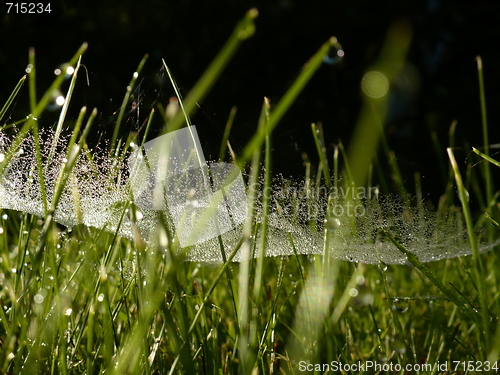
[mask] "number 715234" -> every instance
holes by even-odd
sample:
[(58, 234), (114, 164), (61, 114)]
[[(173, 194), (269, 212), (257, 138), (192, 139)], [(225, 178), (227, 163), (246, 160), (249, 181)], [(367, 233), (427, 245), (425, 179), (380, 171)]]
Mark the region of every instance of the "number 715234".
[(7, 7), (8, 7), (7, 12), (8, 13), (24, 14), (49, 13), (52, 11), (51, 8), (50, 3), (45, 4), (41, 3), (6, 3)]

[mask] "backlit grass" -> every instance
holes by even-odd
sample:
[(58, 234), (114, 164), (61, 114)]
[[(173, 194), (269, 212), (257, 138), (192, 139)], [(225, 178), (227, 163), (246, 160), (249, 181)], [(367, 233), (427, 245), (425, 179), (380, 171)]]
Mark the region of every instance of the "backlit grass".
[[(409, 265), (369, 265), (345, 262), (329, 256), (328, 242), (335, 239), (334, 217), (326, 216), (324, 255), (301, 255), (300, 244), (292, 243), (296, 254), (285, 257), (258, 257), (237, 263), (230, 261), (238, 249), (249, 254), (265, 254), (266, 241), (251, 241), (257, 230), (266, 238), (271, 196), (249, 190), (250, 209), (256, 206), (259, 198), (263, 216), (256, 227), (252, 209), (239, 242), (224, 264), (206, 264), (183, 261), (166, 220), (159, 214), (158, 245), (143, 241), (138, 234), (132, 241), (103, 230), (77, 225), (69, 229), (54, 223), (53, 216), (63, 187), (67, 184), (77, 155), (88, 147), (86, 138), (91, 128), (96, 129), (96, 112), (82, 108), (70, 135), (65, 167), (57, 180), (52, 201), (44, 200), (44, 217), (8, 210), (0, 212), (0, 372), (11, 374), (163, 374), (171, 373), (202, 374), (268, 374), (336, 371), (334, 365), (372, 364), (396, 369), (390, 373), (405, 373), (405, 365), (418, 365), (421, 373), (460, 373), (466, 370), (493, 368), (500, 355), (498, 257), (496, 250), (479, 255), (473, 228), (476, 220), (487, 220), (483, 214), (470, 211), (466, 189), (474, 196), (485, 195), (483, 210), (494, 225), (497, 202), (488, 166), (464, 180), (449, 147), (449, 185), (441, 200), (446, 206), (455, 200), (462, 205), (473, 255), (423, 264), (389, 233), (385, 233), (407, 257)], [(396, 190), (411, 205), (395, 158), (382, 133), (387, 101), (367, 95), (349, 154), (340, 142), (330, 156), (319, 124), (312, 127), (321, 166), (306, 165), (305, 181), (322, 180), (328, 187), (351, 183), (370, 187), (379, 164), (387, 163), (392, 176), (377, 175), (377, 179)], [(272, 157), (284, 157), (272, 154), (272, 132), (330, 50), (340, 48), (336, 38), (331, 38), (313, 55), (282, 100), (272, 107), (265, 99), (256, 132), (241, 155), (234, 155), (236, 164), (248, 170), (247, 182), (250, 186), (262, 177), (264, 190), (271, 185)], [(59, 75), (40, 100), (36, 97), (35, 54), (31, 50), (29, 74), (30, 115), (22, 121), (5, 117), (26, 78), (22, 78), (0, 112), (1, 130), (10, 131), (16, 123), (13, 142), (0, 161), (0, 176), (16, 154), (23, 138), (32, 133), (37, 141), (42, 127), (52, 127), (37, 120), (64, 79)], [(241, 42), (253, 34), (256, 11), (252, 9), (238, 25), (233, 35), (183, 104), (188, 116), (203, 99)], [(385, 73), (389, 80), (403, 64), (410, 33), (395, 25), (377, 63), (368, 69)], [(139, 142), (133, 134), (120, 138), (119, 131), (131, 90), (127, 91), (108, 150), (118, 166), (122, 164), (130, 141)], [(165, 127), (165, 131), (183, 127), (184, 114), (180, 111)], [(85, 44), (67, 64), (78, 70)], [(64, 107), (56, 129), (55, 145), (66, 120)], [(136, 217), (134, 204), (123, 203), (122, 214)], [(42, 171), (45, 160), (36, 140), (37, 168)], [(362, 371), (343, 368), (346, 373), (387, 373), (369, 367)], [(490, 161), (486, 135), (481, 156)], [(233, 111), (227, 130), (239, 127)], [(483, 132), (488, 132), (483, 94)], [(491, 239), (498, 238), (498, 229), (491, 225)], [(221, 146), (221, 158), (225, 156), (227, 133)], [(74, 80), (65, 99), (69, 107)], [(153, 116), (153, 111), (146, 126), (147, 135)], [(132, 90), (138, 74), (134, 74), (130, 86)], [(375, 153), (381, 141), (383, 151)], [(418, 185), (414, 195), (422, 195)], [(454, 196), (455, 185), (461, 198)], [(487, 186), (481, 186), (485, 174)]]

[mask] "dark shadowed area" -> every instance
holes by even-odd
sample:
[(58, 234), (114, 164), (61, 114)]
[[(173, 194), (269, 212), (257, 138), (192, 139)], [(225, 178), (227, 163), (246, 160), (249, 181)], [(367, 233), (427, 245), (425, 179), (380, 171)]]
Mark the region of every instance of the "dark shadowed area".
[[(98, 107), (100, 114), (94, 137), (106, 137), (131, 77), (144, 54), (150, 54), (133, 99), (142, 105), (138, 120), (135, 111), (123, 128), (123, 132), (135, 131), (146, 118), (150, 106), (158, 102), (165, 106), (174, 93), (163, 71), (161, 59), (165, 59), (186, 95), (224, 43), (238, 21), (250, 7), (259, 9), (256, 34), (244, 43), (194, 117), (207, 157), (216, 157), (223, 129), (231, 107), (238, 106), (230, 144), (238, 153), (254, 133), (264, 95), (276, 103), (300, 72), (301, 67), (329, 36), (336, 36), (345, 50), (345, 57), (340, 64), (322, 66), (273, 134), (275, 171), (300, 178), (304, 173), (302, 153), (306, 152), (312, 161), (317, 161), (310, 126), (312, 122), (322, 121), (327, 143), (334, 144), (340, 137), (347, 146), (358, 115), (361, 103), (360, 81), (364, 73), (376, 59), (390, 25), (396, 22), (407, 22), (414, 33), (406, 67), (391, 88), (386, 132), (390, 147), (396, 152), (408, 189), (413, 189), (413, 171), (420, 170), (423, 176), (423, 188), (430, 192), (441, 192), (444, 184), (430, 132), (435, 131), (441, 143), (444, 159), (448, 129), (453, 120), (458, 120), (456, 145), (481, 145), (482, 140), (476, 56), (481, 54), (484, 65), (491, 143), (499, 142), (498, 124), (500, 95), (498, 90), (500, 58), (496, 47), (500, 39), (500, 3), (486, 0), (475, 2), (444, 0), (410, 1), (330, 1), (304, 2), (291, 0), (269, 1), (107, 1), (93, 2), (56, 0), (50, 3), (51, 14), (7, 14), (7, 4), (0, 4), (0, 104), (4, 102), (28, 65), (28, 47), (36, 47), (38, 96), (46, 89), (54, 78), (54, 69), (69, 59), (83, 42), (90, 43), (82, 61), (88, 72), (89, 87), (84, 73), (80, 76), (69, 118), (75, 118), (80, 106)], [(28, 95), (26, 85), (10, 117), (15, 120), (28, 114)], [(45, 126), (50, 126), (57, 120), (57, 113), (47, 113)], [(456, 151), (457, 157), (464, 162), (469, 153)], [(154, 130), (157, 134), (161, 127), (159, 123)], [(327, 149), (332, 156), (333, 145)]]

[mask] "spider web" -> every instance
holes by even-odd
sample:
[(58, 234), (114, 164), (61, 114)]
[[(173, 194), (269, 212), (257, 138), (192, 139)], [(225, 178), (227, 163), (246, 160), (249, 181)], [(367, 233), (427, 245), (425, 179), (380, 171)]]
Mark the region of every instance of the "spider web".
[[(253, 208), (256, 223), (261, 222), (263, 215), (262, 201), (264, 184), (248, 187), (240, 169), (229, 163), (206, 162), (196, 130), (192, 126), (154, 139), (139, 147), (134, 143), (126, 146), (129, 150), (126, 158), (117, 167), (117, 160), (109, 157), (104, 142), (91, 149), (83, 150), (78, 158), (56, 207), (53, 220), (69, 227), (81, 224), (105, 230), (133, 240), (135, 224), (146, 242), (152, 246), (158, 242), (157, 233), (160, 224), (166, 224), (179, 241), (187, 260), (207, 262), (222, 262), (221, 242), (228, 256), (241, 239), (244, 223)], [(471, 250), (462, 212), (454, 206), (435, 214), (422, 205), (410, 206), (397, 197), (366, 194), (353, 200), (334, 194), (323, 186), (304, 181), (295, 181), (278, 176), (273, 180), (270, 197), (269, 228), (266, 238), (266, 256), (327, 253), (339, 259), (355, 262), (369, 263), (406, 264), (406, 258), (381, 232), (390, 233), (402, 245), (425, 262), (471, 254)], [(0, 208), (24, 212), (44, 217), (44, 198), (51, 205), (55, 184), (66, 162), (68, 137), (60, 137), (57, 142), (55, 156), (49, 161), (49, 151), (53, 143), (54, 131), (47, 130), (41, 133), (42, 143), (43, 174), (46, 186), (46, 198), (42, 194), (36, 160), (33, 135), (26, 137), (0, 177)], [(165, 100), (164, 74), (160, 71), (153, 78), (146, 91), (135, 90), (130, 101), (124, 129), (143, 134), (150, 109)], [(480, 251), (487, 251), (500, 242), (488, 243), (485, 228), (478, 228), (476, 234), (480, 242)], [(0, 155), (5, 155), (11, 146), (13, 136), (0, 132)], [(251, 208), (248, 204), (249, 188), (256, 197), (256, 205)], [(133, 221), (125, 211), (134, 204), (136, 215)], [(159, 212), (166, 212), (167, 223), (159, 223)], [(261, 237), (259, 230), (252, 240), (260, 243)], [(234, 260), (241, 260), (242, 254), (238, 253)]]

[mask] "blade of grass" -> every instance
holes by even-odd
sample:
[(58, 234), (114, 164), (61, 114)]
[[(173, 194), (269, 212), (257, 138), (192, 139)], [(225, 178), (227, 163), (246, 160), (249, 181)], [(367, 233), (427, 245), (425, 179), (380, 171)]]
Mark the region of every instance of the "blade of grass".
[[(365, 102), (361, 111), (360, 117), (353, 136), (348, 159), (350, 164), (353, 177), (352, 181), (356, 187), (365, 187), (366, 175), (369, 166), (372, 162), (382, 131), (380, 124), (384, 124), (387, 110), (388, 86), (383, 93), (372, 97), (368, 92), (365, 96)], [(374, 73), (373, 77), (381, 77), (389, 85), (396, 76), (404, 64), (406, 53), (410, 44), (411, 36), (411, 32), (407, 25), (400, 23), (394, 25), (389, 29), (387, 37), (378, 59), (374, 65), (365, 76), (365, 79), (369, 73)]]
[(393, 236), (386, 232), (382, 233), (407, 257), (408, 261), (426, 277), (467, 316), (473, 321), (481, 325), (483, 323), (480, 316), (468, 305), (458, 293), (451, 289), (446, 287), (432, 272), (426, 265), (421, 262), (417, 256), (409, 251), (398, 242)]
[(114, 129), (110, 145), (109, 154), (110, 156), (114, 155), (116, 151), (115, 149), (119, 131), (122, 123), (124, 114), (126, 109), (127, 109), (127, 105), (136, 82), (143, 67), (148, 57), (148, 54), (146, 54), (141, 61), (138, 66), (136, 70), (133, 74), (132, 78), (128, 86), (127, 85), (126, 93), (122, 102)]
[(81, 151), (81, 146), (85, 141), (85, 139), (89, 132), (93, 122), (98, 112), (94, 110), (88, 121), (81, 137), (78, 143), (75, 142), (78, 134), (84, 117), (86, 113), (86, 107), (83, 107), (77, 120), (73, 134), (68, 145), (66, 156), (66, 161), (62, 166), (55, 184), (50, 209), (46, 216), (44, 225), (38, 241), (33, 262), (33, 269), (35, 270), (39, 267), (48, 233), (52, 224), (54, 215), (60, 198), (70, 174), (74, 167)]
[[(9, 149), (6, 153), (4, 158), (4, 162), (0, 164), (0, 175), (2, 175), (22, 143), (36, 122), (51, 100), (55, 91), (57, 91), (63, 82), (65, 77), (62, 74), (56, 77), (56, 78), (37, 104), (30, 115), (28, 120), (18, 132)], [(84, 43), (68, 63), (71, 67), (75, 64), (88, 47), (87, 43)]]
[(322, 165), (322, 169), (326, 185), (329, 190), (331, 187), (331, 180), (326, 151), (324, 136), (322, 127), (321, 123), (316, 124), (312, 123), (311, 127), (319, 158)]
[[(332, 48), (337, 48), (341, 49), (340, 45), (335, 37), (331, 37), (328, 41), (323, 44), (320, 48), (303, 67), (299, 75), (284, 95), (270, 115), (269, 121), (267, 127), (270, 134), (274, 129), (316, 71), (321, 65), (325, 56), (327, 55)], [(237, 165), (241, 166), (251, 159), (253, 155), (253, 150), (260, 148), (265, 139), (266, 135), (265, 131), (263, 129), (259, 129), (259, 131), (254, 135), (245, 148), (241, 157), (237, 162)]]
[[(182, 96), (180, 92), (180, 90), (171, 72), (164, 59), (162, 59), (162, 62), (165, 69), (166, 70), (177, 97), (178, 98), (178, 102), (184, 116), (187, 126), (192, 126), (190, 119), (184, 107), (183, 102)], [(164, 126), (168, 127), (168, 123)], [(171, 130), (167, 128), (167, 132)]]
[(234, 105), (231, 109), (225, 128), (223, 137), (220, 148), (218, 160), (219, 162), (223, 161), (225, 152), (228, 145), (228, 141), (233, 122), (236, 114), (237, 109)]
[[(251, 37), (255, 31), (255, 26), (254, 21), (258, 15), (258, 10), (254, 8), (249, 10), (241, 21), (239, 22), (228, 40), (191, 91), (184, 102), (185, 111), (189, 117), (197, 107), (197, 103), (201, 102), (205, 97), (233, 56), (243, 41)], [(184, 119), (184, 115), (178, 111), (169, 123), (168, 130), (165, 126), (163, 133), (177, 130), (183, 125)]]
[[(262, 206), (262, 219), (260, 227), (260, 238), (258, 258), (254, 281), (254, 288), (253, 292), (255, 301), (257, 301), (261, 292), (261, 288), (263, 272), (263, 265), (266, 252), (267, 242), (268, 222), (270, 206), (271, 192), (271, 166), (272, 162), (270, 133), (267, 135), (265, 144), (264, 175), (264, 180)], [(269, 119), (270, 102), (268, 98), (265, 98), (262, 110), (262, 115), (259, 127), (261, 126), (266, 127)]]
[[(61, 109), (61, 112), (59, 117), (51, 147), (47, 161), (47, 164), (50, 164), (53, 158), (62, 129), (72, 95), (75, 86), (78, 73), (80, 67), (81, 59), (81, 55), (73, 72), (72, 77), (64, 103)], [(73, 68), (71, 67), (67, 67), (66, 69)], [(63, 72), (60, 74), (64, 74), (67, 72)]]
[[(251, 373), (256, 358), (254, 353), (249, 349), (251, 342), (251, 329), (252, 321), (250, 311), (250, 280), (251, 276), (250, 269), (252, 254), (255, 250), (252, 251), (252, 243), (251, 238), (254, 226), (256, 230), (260, 229), (254, 223), (256, 202), (259, 184), (260, 166), (260, 156), (261, 152), (260, 147), (253, 149), (253, 155), (249, 181), (248, 203), (249, 211), (243, 229), (243, 237), (245, 240), (243, 243), (240, 262), (239, 287), (239, 329), (238, 344), (240, 347), (240, 356), (241, 360), (240, 371), (244, 373)], [(264, 102), (259, 120), (258, 128), (265, 128), (265, 124), (268, 124), (268, 103)]]
[[(32, 127), (33, 131), (33, 136), (35, 148), (36, 164), (38, 173), (40, 190), (45, 216), (47, 216), (48, 212), (47, 195), (46, 191), (45, 178), (41, 153), (38, 125), (37, 121), (33, 121)], [(30, 71), (29, 76), (29, 88), (30, 108), (32, 115), (36, 110), (36, 105), (37, 101), (36, 96), (36, 76), (35, 53), (34, 47), (29, 49), (29, 67)]]
[[(217, 275), (210, 288), (204, 298), (202, 303), (197, 312), (189, 328), (187, 333), (188, 337), (192, 334), (200, 317), (202, 312), (208, 303), (216, 287), (223, 276), (226, 270), (230, 265), (233, 259), (237, 253), (240, 249), (245, 239), (246, 238), (242, 238), (235, 247), (231, 254), (230, 254), (226, 263), (222, 266)], [(180, 358), (180, 353), (175, 359), (168, 373), (170, 375), (174, 374), (177, 364)], [(187, 345), (189, 341), (187, 340), (181, 345), (183, 346)]]
[[(0, 111), (0, 123), (11, 105), (21, 89), (26, 79), (26, 75), (24, 75), (19, 81), (12, 92), (4, 105)], [(0, 130), (4, 129), (5, 128), (0, 126)]]
[[(480, 100), (481, 112), (482, 126), (483, 140), (484, 154), (489, 157), (489, 148), (488, 125), (486, 105), (485, 91), (483, 73), (483, 65), (481, 57), (477, 55), (476, 59), (477, 63), (478, 75), (479, 86)], [(491, 176), (491, 172), (489, 164), (485, 163), (483, 166), (483, 171), (485, 180), (486, 190), (486, 199), (488, 203), (491, 202), (493, 194), (493, 186)], [(488, 204), (486, 208), (487, 212), (491, 215), (492, 214), (491, 209)]]
[(454, 174), (457, 187), (466, 223), (467, 230), (472, 251), (474, 265), (473, 270), (474, 279), (477, 285), (480, 303), (482, 320), (482, 324), (484, 331), (485, 341), (485, 350), (489, 351), (491, 333), (489, 327), (489, 317), (486, 300), (486, 294), (484, 280), (483, 278), (485, 274), (483, 265), (479, 254), (478, 243), (474, 231), (474, 225), (470, 209), (468, 194), (464, 186), (460, 172), (455, 157), (451, 148), (447, 148), (447, 151)]
[(472, 148), (473, 152), (474, 152), (481, 157), (491, 163), (498, 167), (500, 167), (500, 162), (492, 158), (486, 154), (473, 147)]

